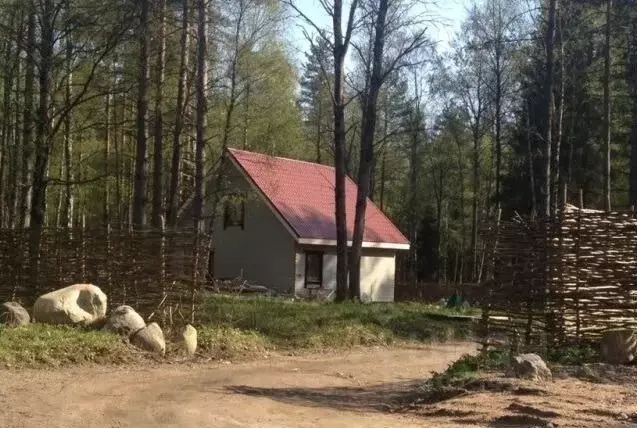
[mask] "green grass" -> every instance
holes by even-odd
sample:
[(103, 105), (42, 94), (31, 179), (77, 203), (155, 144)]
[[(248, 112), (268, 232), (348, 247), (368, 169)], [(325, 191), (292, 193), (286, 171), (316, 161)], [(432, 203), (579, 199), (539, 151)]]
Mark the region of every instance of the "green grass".
[(70, 327), (54, 326), (33, 324), (17, 328), (5, 328), (0, 325), (0, 366), (11, 367), (38, 367), (44, 365), (51, 365), (55, 366), (88, 362), (109, 363), (123, 363), (131, 360), (135, 355), (122, 341), (118, 336), (102, 332)]
[(432, 305), (411, 303), (363, 304), (350, 302), (337, 304), (321, 302), (291, 301), (280, 299), (238, 297), (209, 294), (199, 316), (201, 344), (203, 349), (212, 349), (224, 334), (229, 334), (250, 349), (246, 342), (257, 344), (252, 347), (267, 349), (328, 349), (358, 346), (389, 345), (401, 342), (441, 341), (467, 338), (472, 334), (471, 320), (446, 319), (447, 316), (469, 315), (474, 313), (454, 311)]
[(508, 353), (503, 351), (491, 350), (493, 351), (482, 352), (476, 355), (466, 355), (457, 360), (448, 367), (444, 372), (434, 374), (431, 380), (431, 384), (437, 387), (457, 386), (458, 384), (462, 384), (477, 377), (480, 372), (490, 371), (502, 369), (510, 364), (510, 359)]

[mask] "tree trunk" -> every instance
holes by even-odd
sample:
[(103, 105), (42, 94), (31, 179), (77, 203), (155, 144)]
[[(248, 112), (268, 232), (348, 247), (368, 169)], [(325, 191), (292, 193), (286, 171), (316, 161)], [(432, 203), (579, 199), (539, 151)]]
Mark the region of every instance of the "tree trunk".
[(35, 6), (33, 0), (29, 0), (27, 24), (27, 45), (25, 51), (26, 56), (23, 121), (23, 136), (22, 141), (23, 151), (22, 155), (21, 176), (20, 182), (21, 192), (19, 200), (18, 219), (18, 227), (21, 229), (29, 226), (30, 219), (29, 215), (31, 207), (32, 193), (32, 164), (34, 125), (35, 95), (34, 89), (35, 79), (35, 52), (37, 51), (36, 40), (36, 23)]
[[(12, 205), (11, 196), (13, 193), (11, 167), (6, 174), (11, 152), (9, 148), (13, 125), (12, 121), (11, 94), (14, 89), (14, 77), (18, 62), (18, 54), (14, 52), (14, 46), (13, 39), (7, 38), (5, 45), (3, 94), (2, 113), (3, 118), (2, 123), (0, 170), (0, 203), (2, 207), (0, 215), (0, 227), (7, 227), (11, 222)], [(9, 20), (9, 29), (13, 30), (15, 27), (15, 11), (12, 11)], [(7, 177), (8, 185), (5, 185), (5, 174)], [(15, 50), (19, 51), (16, 43)]]
[(557, 40), (559, 44), (560, 58), (559, 98), (558, 101), (557, 124), (557, 133), (555, 145), (554, 177), (553, 194), (553, 213), (557, 214), (564, 205), (565, 201), (560, 201), (561, 190), (562, 186), (561, 161), (561, 151), (563, 135), (563, 123), (565, 100), (565, 78), (564, 65), (565, 61), (564, 52), (563, 27), (560, 19), (557, 29)]
[(40, 22), (41, 41), (39, 45), (40, 60), (39, 67), (39, 103), (36, 130), (36, 155), (33, 173), (33, 181), (32, 201), (30, 213), (30, 225), (31, 229), (30, 244), (31, 270), (33, 277), (34, 293), (38, 293), (38, 281), (41, 232), (45, 224), (46, 208), (47, 175), (52, 144), (52, 129), (53, 55), (55, 40), (54, 29), (55, 9), (53, 0), (44, 0)]
[(350, 298), (360, 298), (360, 266), (365, 226), (365, 217), (370, 187), (371, 172), (374, 162), (374, 139), (377, 117), (377, 99), (382, 86), (383, 60), (385, 39), (386, 19), (388, 8), (388, 0), (379, 0), (375, 26), (375, 37), (373, 49), (373, 61), (370, 79), (369, 90), (365, 97), (360, 153), (360, 165), (358, 175), (358, 187), (352, 246), (350, 257), (350, 278), (349, 290)]
[(637, 14), (632, 19), (632, 28), (630, 41), (629, 60), (630, 67), (629, 72), (629, 86), (632, 104), (632, 120), (630, 136), (630, 145), (631, 149), (630, 160), (630, 206), (637, 208)]
[(546, 37), (546, 70), (544, 90), (545, 102), (545, 120), (544, 139), (546, 146), (544, 199), (545, 216), (551, 216), (551, 198), (552, 176), (551, 168), (552, 162), (552, 132), (554, 95), (553, 94), (554, 68), (554, 41), (556, 29), (556, 13), (558, 5), (558, 0), (547, 0), (549, 3), (547, 32)]
[(155, 108), (153, 174), (152, 226), (155, 228), (160, 228), (162, 224), (162, 218), (164, 211), (163, 178), (163, 134), (164, 130), (163, 121), (163, 95), (165, 76), (166, 50), (166, 0), (158, 0), (159, 25), (157, 61), (157, 70), (155, 94)]
[(357, 0), (352, 1), (345, 37), (342, 33), (342, 0), (334, 0), (332, 11), (334, 39), (333, 49), (334, 63), (333, 105), (334, 125), (335, 169), (335, 214), (337, 249), (336, 301), (344, 301), (347, 297), (348, 263), (348, 239), (346, 215), (346, 186), (347, 151), (346, 142), (345, 107), (343, 94), (344, 72), (344, 63), (348, 48), (352, 29)]
[(175, 123), (174, 127), (170, 190), (167, 217), (169, 226), (173, 227), (176, 225), (181, 183), (181, 161), (182, 133), (184, 125), (185, 107), (185, 100), (187, 88), (187, 74), (189, 66), (190, 36), (189, 38), (190, 26), (189, 0), (183, 0), (182, 5), (182, 30), (180, 44), (181, 57), (180, 64)]
[(537, 215), (538, 211), (537, 210), (536, 184), (535, 183), (534, 159), (532, 147), (530, 123), (530, 106), (529, 104), (526, 114), (526, 133), (527, 153), (527, 157), (529, 173), (529, 183), (531, 195), (531, 218), (534, 219)]
[(148, 168), (147, 126), (149, 70), (148, 63), (149, 58), (148, 35), (149, 37), (148, 24), (149, 6), (150, 0), (141, 0), (139, 39), (140, 58), (138, 84), (137, 116), (136, 120), (137, 132), (134, 189), (134, 193), (133, 214), (132, 221), (135, 228), (145, 228), (147, 221), (146, 216)]
[(203, 155), (206, 139), (205, 131), (206, 129), (206, 108), (205, 87), (207, 78), (206, 55), (207, 42), (206, 37), (206, 13), (205, 0), (197, 0), (197, 58), (196, 97), (196, 135), (195, 158), (195, 194), (193, 206), (194, 210), (194, 224), (198, 231), (202, 228), (204, 191), (203, 184), (203, 174), (204, 162)]
[[(412, 287), (416, 287), (417, 279), (417, 215), (416, 211), (418, 174), (420, 165), (419, 164), (418, 148), (420, 140), (420, 126), (421, 128), (420, 105), (416, 101), (415, 112), (415, 117), (412, 123), (413, 128), (411, 131), (409, 170), (409, 191), (408, 214), (408, 233), (411, 244), (409, 252), (409, 281)], [(417, 92), (416, 96), (417, 100), (420, 95)]]
[[(63, 127), (64, 149), (64, 161), (65, 179), (63, 203), (61, 209), (61, 222), (67, 227), (72, 227), (73, 223), (73, 210), (74, 206), (73, 189), (72, 183), (73, 179), (72, 152), (72, 147), (73, 143), (71, 134), (72, 128), (72, 115), (70, 111), (65, 117)], [(72, 42), (69, 36), (66, 37), (66, 59), (65, 64), (66, 68), (65, 95), (65, 103), (67, 110), (71, 102), (73, 81), (72, 68)]]
[(605, 150), (605, 162), (604, 189), (605, 209), (610, 212), (611, 208), (611, 86), (611, 22), (612, 0), (607, 0), (606, 15), (605, 42), (604, 82), (604, 128)]

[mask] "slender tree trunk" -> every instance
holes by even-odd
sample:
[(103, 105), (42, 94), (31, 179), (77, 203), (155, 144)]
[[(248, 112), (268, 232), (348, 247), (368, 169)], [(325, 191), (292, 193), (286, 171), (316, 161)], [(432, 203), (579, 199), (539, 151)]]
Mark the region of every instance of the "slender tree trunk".
[(496, 42), (496, 75), (495, 114), (495, 152), (496, 156), (495, 173), (495, 198), (496, 206), (495, 213), (499, 212), (501, 204), (501, 177), (502, 155), (502, 139), (501, 135), (502, 123), (502, 67), (502, 41), (498, 39)]
[(549, 4), (548, 15), (548, 22), (546, 38), (546, 70), (544, 90), (545, 102), (545, 121), (544, 140), (546, 145), (544, 200), (545, 216), (551, 216), (551, 192), (552, 174), (551, 170), (552, 160), (552, 132), (554, 96), (553, 94), (554, 72), (554, 41), (556, 29), (556, 13), (558, 5), (558, 0), (547, 0)]
[[(353, 13), (351, 13), (347, 25), (347, 30), (344, 38), (342, 32), (342, 0), (334, 0), (333, 7), (333, 20), (334, 42), (333, 46), (334, 68), (333, 103), (335, 160), (335, 214), (337, 249), (336, 301), (344, 301), (347, 297), (348, 263), (348, 239), (346, 213), (346, 180), (347, 158), (345, 114), (345, 106), (343, 94), (344, 72), (344, 63), (349, 44), (349, 38), (353, 24)], [(349, 10), (354, 11), (358, 2), (354, 0)]]
[[(410, 147), (409, 174), (409, 191), (408, 214), (408, 233), (411, 244), (409, 252), (409, 281), (412, 287), (416, 287), (417, 279), (417, 218), (416, 205), (418, 196), (417, 195), (418, 174), (420, 166), (418, 146), (420, 142), (420, 129), (422, 125), (420, 106), (417, 101), (415, 108), (415, 116), (412, 122), (413, 129), (411, 130)], [(416, 99), (420, 95), (416, 93)]]
[(611, 22), (612, 0), (607, 0), (606, 13), (605, 44), (604, 79), (604, 127), (605, 149), (605, 163), (604, 188), (605, 210), (611, 211)]
[(39, 284), (38, 278), (41, 235), (46, 219), (46, 205), (47, 175), (49, 167), (49, 161), (52, 145), (52, 107), (53, 75), (52, 71), (53, 63), (53, 52), (55, 41), (54, 30), (55, 8), (53, 0), (43, 0), (42, 13), (40, 17), (40, 33), (41, 41), (39, 45), (40, 60), (39, 65), (39, 102), (36, 131), (36, 154), (33, 175), (33, 181), (32, 201), (30, 215), (30, 252), (34, 291), (37, 295)]
[(637, 208), (637, 14), (632, 18), (629, 57), (629, 86), (632, 104), (632, 120), (630, 136), (630, 145), (631, 149), (630, 162), (630, 205)]
[(244, 100), (244, 109), (243, 144), (243, 149), (248, 151), (249, 147), (248, 135), (250, 120), (250, 115), (249, 117), (250, 108), (250, 104), (251, 86), (249, 82), (246, 85), (246, 94)]
[(207, 44), (206, 22), (207, 18), (205, 0), (197, 0), (197, 58), (196, 97), (196, 135), (195, 158), (195, 181), (194, 214), (195, 227), (200, 230), (202, 226), (204, 190), (203, 185), (203, 174), (204, 162), (203, 155), (206, 139), (206, 107), (205, 87), (207, 79), (206, 54)]
[(35, 81), (35, 54), (37, 50), (36, 41), (36, 16), (34, 0), (28, 0), (27, 35), (27, 45), (25, 51), (26, 56), (23, 121), (23, 133), (22, 144), (23, 148), (20, 185), (21, 191), (19, 200), (18, 219), (18, 225), (20, 229), (24, 228), (29, 226), (30, 219), (29, 214), (31, 208), (32, 190), (32, 162), (34, 126), (35, 95), (34, 91)]
[(531, 134), (530, 111), (530, 106), (529, 104), (526, 114), (526, 135), (527, 151), (527, 155), (529, 174), (529, 182), (531, 197), (531, 218), (534, 219), (537, 215), (537, 200), (536, 193), (535, 174), (534, 165), (535, 165), (532, 147)]
[(564, 65), (565, 59), (564, 54), (563, 27), (560, 23), (557, 29), (557, 33), (560, 53), (560, 67), (559, 90), (558, 108), (557, 117), (557, 133), (555, 145), (554, 181), (553, 192), (553, 211), (556, 215), (562, 207), (565, 201), (560, 201), (562, 173), (561, 172), (561, 150), (563, 135), (563, 122), (565, 102), (565, 80)]
[(155, 111), (153, 171), (153, 191), (152, 214), (152, 224), (154, 228), (160, 228), (162, 224), (162, 217), (164, 212), (163, 167), (163, 134), (164, 130), (163, 119), (163, 96), (165, 77), (166, 51), (166, 0), (159, 0), (157, 6), (159, 9), (159, 23), (158, 46), (156, 86), (155, 91)]
[(379, 93), (382, 86), (383, 60), (385, 39), (386, 19), (388, 8), (388, 0), (379, 0), (375, 26), (375, 37), (373, 49), (373, 61), (370, 79), (369, 91), (365, 97), (365, 105), (363, 115), (363, 124), (361, 137), (360, 164), (358, 175), (358, 187), (350, 263), (350, 277), (349, 290), (350, 298), (360, 298), (360, 265), (362, 253), (362, 245), (364, 237), (366, 208), (367, 208), (367, 199), (370, 193), (371, 173), (374, 162), (374, 140), (377, 117), (377, 102)]
[(139, 68), (137, 110), (137, 118), (136, 120), (137, 132), (134, 193), (133, 214), (132, 221), (135, 228), (145, 228), (147, 221), (146, 217), (148, 169), (147, 126), (148, 104), (148, 94), (149, 72), (148, 62), (149, 58), (149, 50), (148, 43), (149, 33), (148, 26), (149, 6), (150, 0), (141, 0), (139, 36), (140, 61)]
[[(316, 128), (317, 126), (316, 145), (316, 163), (321, 164), (321, 156), (322, 134), (322, 103), (319, 97), (318, 107), (317, 118)], [(319, 93), (320, 95), (320, 90)]]
[(182, 28), (180, 44), (181, 56), (180, 64), (175, 123), (174, 128), (170, 189), (167, 218), (169, 226), (174, 227), (176, 224), (181, 182), (181, 163), (182, 135), (184, 126), (185, 108), (185, 100), (187, 88), (187, 74), (189, 66), (190, 36), (189, 38), (190, 26), (189, 0), (182, 0)]
[[(0, 162), (0, 203), (2, 207), (0, 215), (0, 227), (7, 227), (11, 222), (11, 201), (12, 189), (11, 169), (9, 164), (10, 158), (10, 137), (12, 133), (12, 121), (11, 94), (14, 89), (14, 77), (18, 61), (18, 54), (14, 52), (14, 46), (13, 39), (7, 38), (5, 43), (3, 95), (2, 112), (2, 126)], [(16, 12), (12, 10), (9, 20), (9, 27), (12, 31), (15, 27), (15, 16)], [(9, 185), (5, 185), (5, 174)], [(6, 174), (7, 165), (9, 168), (9, 174)], [(16, 43), (15, 50), (19, 50)]]
[[(72, 114), (70, 111), (64, 118), (63, 128), (64, 148), (64, 163), (65, 179), (63, 203), (61, 209), (61, 222), (67, 227), (72, 227), (73, 223), (74, 206), (73, 189), (72, 182), (74, 178), (72, 160), (73, 147), (72, 134)], [(66, 69), (65, 94), (65, 103), (67, 109), (71, 102), (73, 81), (72, 68), (72, 42), (69, 36), (66, 37), (66, 59), (65, 63)]]

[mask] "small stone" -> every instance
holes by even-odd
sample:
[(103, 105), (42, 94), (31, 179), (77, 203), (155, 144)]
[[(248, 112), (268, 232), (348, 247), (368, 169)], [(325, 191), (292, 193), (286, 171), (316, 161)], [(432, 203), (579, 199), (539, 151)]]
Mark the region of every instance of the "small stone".
[(544, 361), (539, 355), (530, 353), (532, 354), (522, 354), (513, 358), (513, 369), (516, 377), (538, 381), (539, 380), (547, 381), (552, 379), (552, 373)]
[(30, 323), (30, 316), (27, 310), (17, 302), (7, 302), (2, 304), (0, 308), (0, 320), (6, 325), (12, 327), (16, 327), (26, 325)]
[(144, 320), (132, 307), (125, 305), (121, 305), (114, 309), (111, 313), (103, 329), (105, 331), (118, 334), (128, 338), (147, 326)]
[(187, 353), (189, 356), (193, 356), (195, 354), (197, 347), (197, 331), (192, 325), (188, 324), (181, 333), (180, 338), (180, 343), (182, 347)]
[(153, 352), (163, 356), (165, 353), (166, 346), (163, 332), (158, 324), (153, 322), (135, 334), (131, 338), (131, 343), (136, 346), (147, 351)]

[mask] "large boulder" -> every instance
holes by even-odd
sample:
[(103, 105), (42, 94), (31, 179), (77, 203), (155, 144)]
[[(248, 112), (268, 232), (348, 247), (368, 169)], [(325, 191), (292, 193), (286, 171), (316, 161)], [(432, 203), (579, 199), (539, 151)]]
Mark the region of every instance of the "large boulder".
[(103, 328), (103, 330), (121, 335), (125, 337), (130, 337), (147, 326), (143, 318), (131, 307), (127, 305), (117, 306), (111, 313)]
[(197, 347), (197, 331), (192, 325), (188, 324), (182, 331), (180, 335), (180, 345), (186, 352), (189, 356), (193, 356), (195, 354)]
[(637, 336), (633, 330), (627, 329), (617, 329), (615, 330), (609, 330), (603, 333), (601, 340), (601, 354), (604, 362), (612, 364), (627, 364), (634, 361), (637, 353)]
[(15, 327), (30, 324), (30, 316), (26, 309), (16, 302), (7, 302), (2, 304), (0, 308), (0, 322), (1, 322), (8, 326)]
[(136, 346), (147, 351), (153, 352), (161, 355), (165, 355), (166, 346), (163, 332), (158, 324), (153, 322), (135, 334), (131, 338), (131, 343)]
[(36, 301), (33, 308), (33, 317), (35, 321), (42, 323), (57, 325), (61, 324), (72, 325), (91, 325), (99, 322), (105, 318), (107, 307), (107, 297), (100, 288), (92, 284), (76, 284), (42, 295)]
[(542, 358), (536, 354), (530, 353), (528, 354), (522, 354), (514, 357), (512, 362), (513, 366), (513, 371), (516, 377), (525, 379), (547, 381), (552, 379), (552, 373)]

